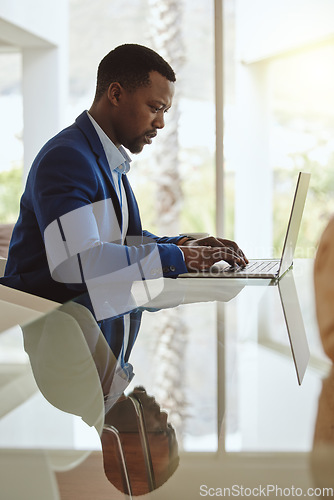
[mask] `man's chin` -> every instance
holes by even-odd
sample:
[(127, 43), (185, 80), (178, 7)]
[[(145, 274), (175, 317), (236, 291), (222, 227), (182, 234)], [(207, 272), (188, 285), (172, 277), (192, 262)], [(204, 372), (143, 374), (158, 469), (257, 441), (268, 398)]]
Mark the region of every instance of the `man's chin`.
[(142, 140), (135, 142), (132, 143), (127, 146), (125, 145), (126, 148), (133, 154), (137, 154), (141, 153), (144, 147), (144, 146), (148, 143)]
[(131, 153), (134, 154), (138, 154), (142, 152), (144, 145), (141, 145), (139, 146), (128, 148)]
[(131, 151), (132, 154), (138, 154), (142, 152), (143, 148), (142, 146), (141, 148), (137, 148), (137, 149)]

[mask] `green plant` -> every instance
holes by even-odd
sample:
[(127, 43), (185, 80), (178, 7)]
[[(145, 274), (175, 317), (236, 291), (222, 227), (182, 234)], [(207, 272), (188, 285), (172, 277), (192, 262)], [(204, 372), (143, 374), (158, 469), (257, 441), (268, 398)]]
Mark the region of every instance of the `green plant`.
[(14, 168), (13, 170), (0, 172), (0, 223), (11, 223), (16, 221), (19, 213), (19, 203), (22, 192), (22, 182), (23, 168)]

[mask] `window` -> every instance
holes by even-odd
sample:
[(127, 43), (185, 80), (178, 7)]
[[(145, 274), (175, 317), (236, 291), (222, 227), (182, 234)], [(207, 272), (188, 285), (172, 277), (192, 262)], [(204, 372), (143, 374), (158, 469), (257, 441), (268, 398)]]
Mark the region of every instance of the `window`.
[(17, 52), (5, 52), (0, 55), (1, 78), (0, 85), (0, 115), (2, 118), (0, 121), (0, 132), (3, 147), (0, 148), (0, 223), (9, 223), (13, 222), (17, 219), (19, 208), (19, 198), (21, 194), (22, 186), (23, 162), (23, 145), (22, 141), (23, 123), (22, 96), (20, 83), (21, 79), (21, 55)]
[(331, 62), (334, 48), (334, 31), (330, 22), (333, 15), (334, 3), (324, 0), (319, 2), (314, 0), (286, 2), (260, 0), (250, 3), (245, 0), (225, 0), (225, 130), (226, 184), (231, 197), (235, 196), (235, 212), (234, 237), (250, 257), (267, 257), (280, 255), (298, 170), (304, 170), (313, 173), (296, 255), (300, 257), (314, 257), (318, 240), (333, 210), (332, 194), (333, 184), (332, 168), (334, 145), (332, 140), (334, 117), (332, 92), (334, 75)]

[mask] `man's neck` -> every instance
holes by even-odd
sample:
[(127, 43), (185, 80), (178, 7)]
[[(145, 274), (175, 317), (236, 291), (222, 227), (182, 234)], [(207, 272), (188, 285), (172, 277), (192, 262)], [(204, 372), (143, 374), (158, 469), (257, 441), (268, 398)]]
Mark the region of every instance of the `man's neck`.
[(118, 149), (120, 146), (115, 137), (114, 131), (112, 127), (110, 118), (107, 120), (107, 115), (103, 109), (102, 99), (96, 103), (94, 102), (88, 112), (109, 138), (114, 144)]

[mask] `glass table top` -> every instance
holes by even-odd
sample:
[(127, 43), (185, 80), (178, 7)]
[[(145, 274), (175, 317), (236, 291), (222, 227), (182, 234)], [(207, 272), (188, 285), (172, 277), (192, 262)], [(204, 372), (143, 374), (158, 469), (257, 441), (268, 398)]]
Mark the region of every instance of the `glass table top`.
[[(17, 326), (4, 320), (0, 338), (0, 462), (1, 498), (66, 499), (115, 499), (146, 494), (148, 498), (191, 499), (207, 496), (268, 496), (289, 496), (284, 494), (319, 492), (326, 482), (334, 463), (331, 442), (334, 419), (332, 366), (323, 352), (316, 323), (313, 292), (312, 261), (302, 260), (274, 286), (269, 280), (203, 279), (161, 279), (150, 282), (120, 283), (113, 297), (100, 294), (105, 299), (98, 309), (86, 294), (64, 305), (48, 304), (45, 313), (32, 302), (27, 308), (16, 300), (0, 300), (2, 314), (17, 315)], [(327, 446), (316, 446), (319, 440)]]

